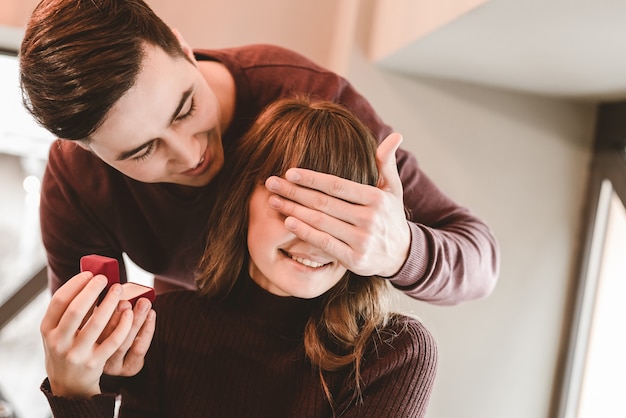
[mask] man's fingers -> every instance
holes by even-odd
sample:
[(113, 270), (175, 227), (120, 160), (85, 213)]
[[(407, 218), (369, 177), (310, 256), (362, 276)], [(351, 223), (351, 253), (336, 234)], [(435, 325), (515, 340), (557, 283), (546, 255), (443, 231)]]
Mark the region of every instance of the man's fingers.
[[(286, 200), (280, 200), (280, 204), (276, 205), (277, 196), (272, 196), (269, 203), (272, 208), (279, 211), (287, 217), (285, 224), (289, 230), (291, 226), (295, 226), (296, 220), (314, 229), (327, 234), (347, 244), (351, 247), (358, 246), (359, 241), (362, 239), (361, 235), (366, 234), (370, 231), (374, 221), (372, 217), (373, 212), (366, 207), (358, 205), (353, 205), (346, 202), (337, 202), (335, 208), (340, 215), (335, 216), (327, 214), (319, 208), (312, 209)], [(313, 243), (307, 239), (306, 241)]]
[(132, 311), (127, 309), (122, 312), (117, 326), (108, 337), (103, 340), (96, 348), (94, 353), (96, 357), (104, 359), (110, 358), (111, 355), (116, 352), (127, 336), (132, 325), (133, 317)]
[(329, 228), (333, 228), (337, 225), (330, 225), (338, 220), (352, 224), (358, 223), (358, 207), (350, 203), (310, 190), (301, 195), (301, 200), (298, 202), (288, 200), (276, 195), (271, 196), (268, 203), (271, 208), (280, 212), (286, 216), (293, 216), (311, 225), (330, 232)]
[(149, 349), (155, 329), (156, 311), (149, 309), (139, 331), (136, 336), (128, 354), (130, 356), (140, 356), (143, 358)]
[[(323, 196), (312, 191), (317, 191), (324, 195), (332, 196), (351, 203), (363, 205), (369, 205), (373, 197), (370, 186), (361, 184), (339, 177), (302, 168), (290, 168), (285, 174), (285, 179), (273, 175), (265, 181), (265, 185), (269, 191), (285, 198), (313, 208), (318, 200), (318, 204), (323, 204)], [(393, 193), (402, 192), (402, 185), (397, 170), (395, 154), (403, 139), (399, 133), (394, 133), (387, 136), (377, 149), (376, 157), (380, 180), (379, 187), (385, 189), (393, 188)]]
[(100, 342), (110, 335), (117, 326), (120, 318), (123, 312), (128, 309), (132, 309), (131, 303), (125, 300), (120, 300), (116, 309), (111, 318), (105, 327), (98, 339), (98, 342)]
[(151, 344), (155, 329), (155, 321), (156, 315), (155, 311), (151, 310), (148, 313), (147, 317), (129, 350), (124, 361), (124, 371), (123, 375), (130, 376), (137, 374), (144, 365), (145, 357)]
[(136, 337), (144, 323), (149, 312), (151, 307), (151, 303), (148, 299), (144, 298), (140, 298), (135, 305), (133, 309), (133, 322), (129, 334), (124, 343), (121, 347), (119, 351), (123, 351), (124, 356), (128, 350), (131, 346)]
[(155, 325), (154, 321), (155, 313), (151, 309), (151, 304), (148, 299), (142, 298), (136, 304), (133, 310), (133, 320), (132, 325), (124, 341), (110, 357), (105, 365), (105, 373), (113, 375), (126, 376), (132, 376), (139, 372), (143, 365), (143, 361), (151, 342)]
[(288, 199), (310, 207), (323, 204), (322, 200), (326, 197), (331, 196), (351, 203), (365, 205), (369, 203), (368, 198), (369, 196), (368, 191), (371, 186), (358, 183), (328, 174), (300, 168), (290, 168), (285, 175), (285, 179), (275, 176), (268, 178), (265, 183), (266, 186), (269, 191)]
[(309, 243), (337, 259), (343, 265), (349, 268), (350, 264), (350, 257), (352, 250), (347, 244), (328, 233), (315, 229), (298, 219), (293, 217), (287, 217), (285, 220), (285, 226), (300, 239)]

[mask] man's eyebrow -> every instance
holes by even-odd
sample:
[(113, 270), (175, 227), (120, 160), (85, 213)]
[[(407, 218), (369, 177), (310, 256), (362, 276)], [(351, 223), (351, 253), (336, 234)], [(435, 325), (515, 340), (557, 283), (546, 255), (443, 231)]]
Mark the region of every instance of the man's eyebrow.
[(153, 141), (153, 139), (150, 140), (135, 148), (131, 150), (122, 152), (116, 157), (117, 162), (118, 161), (122, 161), (128, 159), (134, 155), (147, 146), (148, 146), (149, 143)]
[[(190, 87), (183, 93), (177, 107), (173, 113), (169, 121), (170, 126), (176, 119), (181, 110), (185, 104), (188, 98), (193, 91), (193, 87)], [(116, 161), (122, 161), (127, 159), (134, 155), (144, 148), (151, 142), (155, 139), (150, 139), (152, 140), (147, 141), (134, 149), (122, 152), (117, 156)]]
[(194, 88), (190, 87), (182, 94), (181, 99), (176, 109), (171, 116), (169, 124), (171, 125), (176, 119), (191, 93), (192, 93), (193, 89)]

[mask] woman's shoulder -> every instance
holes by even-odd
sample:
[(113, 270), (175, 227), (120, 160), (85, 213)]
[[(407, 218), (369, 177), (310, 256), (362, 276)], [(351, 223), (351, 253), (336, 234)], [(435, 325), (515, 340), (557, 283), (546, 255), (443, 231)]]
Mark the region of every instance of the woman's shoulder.
[(374, 335), (374, 341), (373, 348), (376, 352), (379, 359), (385, 357), (391, 359), (392, 362), (414, 362), (431, 365), (432, 367), (436, 367), (438, 355), (437, 346), (435, 338), (431, 331), (427, 328), (421, 320), (416, 317), (400, 314), (393, 314), (386, 325), (380, 329)]
[(396, 313), (391, 315), (386, 325), (381, 330), (381, 338), (385, 335), (391, 336), (391, 338), (398, 337), (411, 340), (417, 338), (426, 340), (430, 344), (435, 344), (435, 340), (431, 331), (425, 325), (422, 320), (417, 317), (403, 314)]
[(437, 346), (433, 335), (419, 319), (404, 315), (393, 315), (386, 325), (373, 334), (372, 343), (363, 359), (361, 371), (364, 405), (358, 409), (365, 415), (373, 416), (370, 411), (376, 411), (376, 416), (423, 416), (436, 376), (438, 364)]

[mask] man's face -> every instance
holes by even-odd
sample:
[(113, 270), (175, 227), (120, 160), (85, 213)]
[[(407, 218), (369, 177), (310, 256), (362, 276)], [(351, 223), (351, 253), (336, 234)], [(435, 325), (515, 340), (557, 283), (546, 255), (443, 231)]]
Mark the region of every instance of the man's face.
[(347, 270), (336, 259), (298, 238), (285, 228), (283, 215), (268, 206), (268, 200), (270, 193), (263, 185), (259, 185), (254, 189), (249, 202), (248, 245), (250, 256), (250, 274), (252, 278), (259, 286), (272, 293), (281, 296), (293, 296), (301, 298), (314, 298), (324, 293), (334, 286), (343, 277)]
[(221, 138), (220, 121), (221, 112), (217, 98), (197, 68), (182, 56), (174, 58), (165, 53), (161, 48), (146, 45), (144, 60), (135, 84), (115, 104), (108, 113), (104, 122), (93, 134), (88, 145), (89, 149), (109, 165), (135, 180), (148, 183), (165, 182), (191, 186), (203, 186), (209, 183), (223, 166), (224, 154)]

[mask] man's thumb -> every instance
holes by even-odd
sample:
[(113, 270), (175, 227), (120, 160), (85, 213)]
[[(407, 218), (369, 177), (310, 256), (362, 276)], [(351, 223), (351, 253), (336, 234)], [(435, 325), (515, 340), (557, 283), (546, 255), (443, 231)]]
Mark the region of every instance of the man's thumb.
[(379, 177), (378, 188), (390, 190), (393, 192), (399, 191), (400, 195), (402, 194), (402, 186), (397, 169), (396, 162), (396, 158), (395, 154), (403, 139), (402, 135), (398, 133), (392, 133), (384, 139), (377, 149), (376, 156), (377, 164), (379, 172)]

